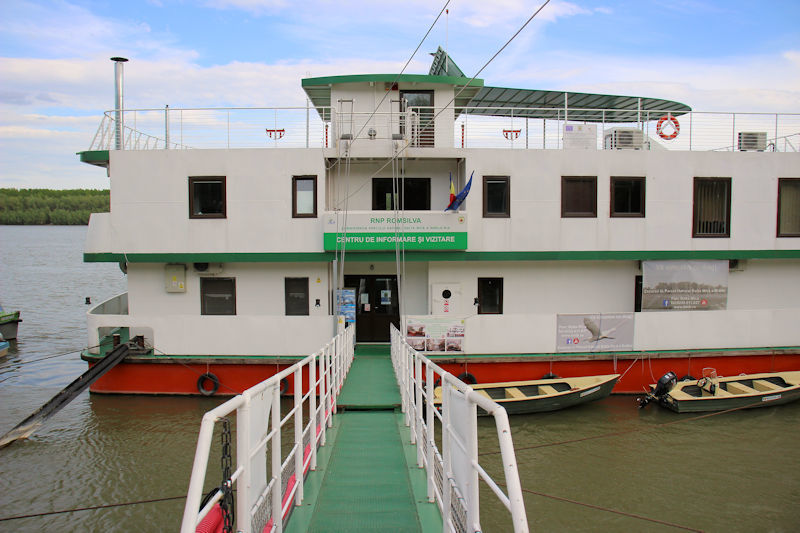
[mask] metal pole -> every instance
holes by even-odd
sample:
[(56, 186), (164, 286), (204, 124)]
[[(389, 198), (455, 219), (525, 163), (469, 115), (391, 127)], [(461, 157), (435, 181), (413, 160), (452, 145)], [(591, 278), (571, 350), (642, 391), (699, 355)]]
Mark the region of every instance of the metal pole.
[(129, 60), (122, 57), (112, 57), (111, 60), (114, 61), (115, 83), (115, 150), (123, 150), (123, 140), (124, 131), (123, 116), (124, 107), (123, 96), (123, 64)]
[(169, 125), (169, 105), (165, 105), (165, 149), (169, 149), (170, 140)]

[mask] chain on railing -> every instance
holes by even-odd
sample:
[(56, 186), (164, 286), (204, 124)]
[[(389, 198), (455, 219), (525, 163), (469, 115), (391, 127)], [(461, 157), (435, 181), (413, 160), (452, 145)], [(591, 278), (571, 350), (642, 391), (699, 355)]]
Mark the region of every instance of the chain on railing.
[[(446, 530), (461, 533), (481, 531), (478, 481), (483, 481), (510, 513), (514, 532), (528, 532), (528, 525), (508, 418), (505, 409), (487, 397), (482, 396), (411, 347), (397, 328), (391, 325), (392, 360), (401, 393), (401, 403), (406, 425), (410, 428), (412, 444), (417, 445), (417, 466), (426, 470), (428, 501), (438, 503)], [(494, 418), (501, 452), (507, 495), (478, 462), (477, 418), (478, 408)], [(438, 389), (441, 400), (434, 400), (437, 380), (442, 385)], [(440, 431), (441, 452), (436, 440), (438, 422)]]
[[(214, 429), (217, 422), (226, 421), (229, 414), (236, 412), (236, 469), (231, 473), (223, 450), (223, 487), (236, 488), (235, 503), (236, 530), (245, 533), (283, 530), (284, 521), (292, 506), (300, 505), (304, 497), (303, 486), (305, 473), (317, 467), (317, 448), (326, 443), (326, 431), (332, 424), (332, 416), (336, 413), (337, 398), (354, 357), (355, 326), (343, 330), (318, 352), (309, 356), (206, 413), (202, 420), (181, 527), (181, 533), (194, 533), (197, 527), (209, 513), (225, 496), (225, 490), (218, 490), (201, 510), (201, 500)], [(293, 380), (293, 406), (283, 417), (280, 399), (282, 385), (288, 379)], [(293, 447), (284, 453), (281, 442), (284, 427), (293, 423)], [(303, 412), (308, 412), (308, 422), (303, 424)]]

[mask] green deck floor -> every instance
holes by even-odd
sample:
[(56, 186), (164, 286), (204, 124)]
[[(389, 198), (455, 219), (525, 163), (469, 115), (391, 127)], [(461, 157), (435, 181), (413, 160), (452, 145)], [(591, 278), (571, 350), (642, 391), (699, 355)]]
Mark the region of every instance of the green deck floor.
[(287, 525), (287, 532), (354, 532), (383, 531), (414, 532), (441, 531), (441, 522), (436, 505), (426, 502), (424, 471), (416, 467), (407, 429), (402, 425), (402, 415), (397, 409), (400, 403), (399, 392), (389, 357), (389, 345), (357, 346), (355, 359), (346, 379), (338, 404), (341, 410), (334, 420), (335, 427), (328, 444), (320, 450), (321, 463), (317, 471), (310, 474), (306, 482), (308, 488), (304, 505), (295, 510)]

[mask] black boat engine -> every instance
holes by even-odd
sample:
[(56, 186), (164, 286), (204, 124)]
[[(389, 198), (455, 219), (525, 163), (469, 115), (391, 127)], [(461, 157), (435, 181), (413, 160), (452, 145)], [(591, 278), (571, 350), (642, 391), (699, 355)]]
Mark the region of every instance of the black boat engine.
[(652, 401), (660, 399), (672, 390), (672, 389), (677, 383), (677, 375), (671, 371), (663, 375), (658, 381), (653, 391), (649, 393), (643, 398), (638, 399), (640, 408), (643, 408)]

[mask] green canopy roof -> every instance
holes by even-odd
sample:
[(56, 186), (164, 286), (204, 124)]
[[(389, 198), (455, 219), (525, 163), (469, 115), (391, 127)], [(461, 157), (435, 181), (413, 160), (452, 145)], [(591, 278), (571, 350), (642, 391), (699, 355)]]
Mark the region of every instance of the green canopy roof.
[(677, 117), (691, 111), (691, 107), (678, 102), (654, 98), (597, 94), (576, 92), (505, 88), (485, 86), (483, 79), (469, 79), (440, 46), (434, 56), (429, 74), (368, 74), (306, 78), (302, 80), (302, 86), (309, 98), (324, 120), (331, 118), (325, 108), (331, 107), (331, 87), (336, 84), (355, 83), (382, 83), (388, 89), (395, 83), (432, 84), (452, 85), (457, 95), (454, 105), (456, 116), (465, 113), (472, 115), (499, 116), (545, 119), (565, 119), (565, 109), (568, 120), (592, 122), (633, 122), (641, 120), (653, 120), (668, 112)]
[[(511, 116), (513, 111), (514, 116), (545, 119), (565, 119), (565, 106), (569, 120), (595, 122), (630, 122), (648, 118), (648, 113), (660, 117), (665, 111), (677, 116), (691, 111), (690, 107), (681, 103), (662, 99), (573, 92), (520, 89), (484, 86), (469, 102), (465, 108), (470, 115)], [(429, 74), (467, 77), (440, 46), (434, 56)], [(510, 108), (506, 112), (501, 108)]]

